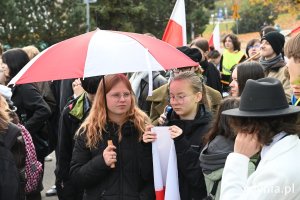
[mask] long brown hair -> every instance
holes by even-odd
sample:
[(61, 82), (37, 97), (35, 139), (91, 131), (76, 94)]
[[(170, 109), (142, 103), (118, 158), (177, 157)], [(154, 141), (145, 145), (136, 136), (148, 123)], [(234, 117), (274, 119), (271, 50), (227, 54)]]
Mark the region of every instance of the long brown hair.
[(205, 144), (213, 140), (217, 135), (221, 135), (227, 138), (234, 140), (235, 137), (234, 133), (229, 124), (229, 117), (225, 115), (221, 115), (223, 111), (235, 108), (238, 108), (239, 106), (240, 99), (239, 98), (231, 97), (225, 97), (227, 98), (223, 99), (217, 112), (215, 119), (212, 124), (212, 126), (209, 131), (204, 137), (203, 140)]
[(6, 130), (8, 126), (8, 124), (10, 121), (9, 115), (6, 109), (7, 107), (7, 103), (4, 97), (0, 94), (0, 132), (2, 132)]
[[(123, 124), (129, 120), (133, 123), (135, 127), (139, 132), (139, 142), (142, 138), (142, 134), (144, 133), (146, 123), (150, 123), (149, 117), (141, 110), (136, 106), (135, 99), (131, 85), (128, 79), (125, 75), (121, 74), (116, 74), (114, 75), (108, 75), (104, 77), (101, 81), (97, 90), (94, 101), (89, 114), (78, 130), (77, 135), (84, 133), (86, 136), (87, 141), (86, 146), (89, 148), (95, 148), (98, 142), (99, 142), (103, 139), (103, 135), (107, 131), (106, 128), (107, 122), (109, 121), (106, 110), (105, 99), (106, 95), (114, 86), (120, 82), (124, 83), (127, 88), (131, 94), (131, 105), (129, 110), (126, 114), (126, 118), (122, 124), (119, 128), (119, 142), (121, 139), (121, 129)], [(104, 92), (103, 79), (105, 82), (105, 90)]]

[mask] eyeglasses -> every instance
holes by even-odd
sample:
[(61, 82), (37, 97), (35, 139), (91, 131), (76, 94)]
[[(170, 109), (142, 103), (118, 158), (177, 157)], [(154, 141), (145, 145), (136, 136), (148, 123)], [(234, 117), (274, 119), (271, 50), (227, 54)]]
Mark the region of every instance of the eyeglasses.
[(182, 68), (178, 68), (171, 70), (175, 73), (184, 72), (186, 71), (190, 71), (192, 67), (186, 67)]
[(259, 44), (255, 44), (257, 45), (249, 46), (249, 50), (250, 49), (256, 48), (256, 49), (261, 47), (261, 45)]
[(120, 93), (116, 93), (109, 95), (110, 97), (116, 101), (120, 101), (123, 96), (124, 100), (128, 100), (130, 98), (131, 94), (130, 92), (126, 92), (122, 94)]
[(194, 95), (192, 94), (190, 95), (170, 95), (170, 103), (171, 101), (175, 101), (175, 99), (178, 103), (182, 104), (183, 103), (185, 98)]

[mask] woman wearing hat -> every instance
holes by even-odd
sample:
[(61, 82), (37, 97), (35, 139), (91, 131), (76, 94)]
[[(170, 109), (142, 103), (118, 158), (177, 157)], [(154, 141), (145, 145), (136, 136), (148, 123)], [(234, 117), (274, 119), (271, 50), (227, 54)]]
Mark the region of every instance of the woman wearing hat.
[[(300, 179), (297, 177), (300, 172), (300, 161), (298, 158), (300, 154), (300, 142), (298, 134), (300, 132), (299, 127), (295, 124), (296, 116), (300, 111), (300, 107), (289, 106), (282, 86), (279, 80), (271, 77), (257, 80), (248, 80), (243, 91), (239, 108), (225, 111), (221, 114), (230, 116), (231, 127), (237, 135), (234, 146), (234, 152), (229, 154), (226, 161), (222, 178), (221, 191), (221, 200), (243, 199), (262, 200), (297, 199), (300, 194)], [(249, 158), (260, 151), (261, 159), (255, 172), (247, 178)]]

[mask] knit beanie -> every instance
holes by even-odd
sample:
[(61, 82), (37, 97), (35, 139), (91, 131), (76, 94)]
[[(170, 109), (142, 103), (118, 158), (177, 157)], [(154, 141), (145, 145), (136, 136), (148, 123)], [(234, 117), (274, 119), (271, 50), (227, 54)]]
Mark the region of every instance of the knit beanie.
[(283, 49), (285, 42), (285, 37), (283, 35), (276, 31), (273, 31), (268, 33), (262, 37), (261, 41), (266, 40), (269, 42), (272, 47), (272, 48), (277, 55), (280, 55), (278, 54), (283, 53)]

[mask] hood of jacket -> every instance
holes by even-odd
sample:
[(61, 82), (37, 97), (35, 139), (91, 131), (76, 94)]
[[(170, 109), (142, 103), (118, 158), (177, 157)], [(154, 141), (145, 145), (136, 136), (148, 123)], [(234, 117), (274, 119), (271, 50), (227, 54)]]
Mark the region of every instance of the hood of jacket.
[(205, 174), (209, 174), (214, 171), (224, 167), (226, 159), (229, 153), (233, 152), (234, 145), (234, 141), (231, 139), (223, 137), (225, 136), (218, 135), (211, 141), (207, 144), (205, 146), (202, 151), (200, 155), (200, 165), (202, 169)]

